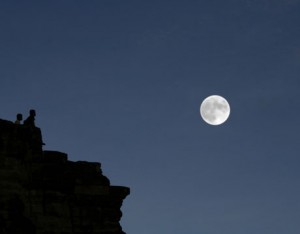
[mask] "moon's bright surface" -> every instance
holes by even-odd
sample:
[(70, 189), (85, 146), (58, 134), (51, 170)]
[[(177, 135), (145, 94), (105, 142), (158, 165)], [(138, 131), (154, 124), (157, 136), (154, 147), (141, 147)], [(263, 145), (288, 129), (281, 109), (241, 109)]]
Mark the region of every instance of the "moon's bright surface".
[(211, 125), (219, 125), (225, 122), (228, 118), (230, 114), (230, 106), (226, 99), (221, 96), (217, 95), (213, 95), (204, 99), (200, 107), (200, 114), (204, 121)]

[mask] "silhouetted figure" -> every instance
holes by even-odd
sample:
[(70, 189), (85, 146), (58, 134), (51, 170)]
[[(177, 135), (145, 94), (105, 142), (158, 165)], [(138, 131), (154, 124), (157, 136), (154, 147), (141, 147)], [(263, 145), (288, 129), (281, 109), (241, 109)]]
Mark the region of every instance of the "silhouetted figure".
[(29, 113), (29, 117), (24, 121), (24, 125), (32, 127), (35, 127), (35, 118), (36, 114), (35, 110), (31, 109)]
[(40, 153), (42, 150), (42, 146), (45, 145), (42, 140), (41, 132), (39, 128), (35, 126), (35, 118), (36, 114), (35, 110), (31, 109), (29, 112), (29, 116), (24, 122), (24, 126), (27, 127), (27, 128), (30, 133), (32, 137), (29, 140), (29, 145), (33, 153), (34, 152)]
[(23, 119), (23, 118), (22, 114), (18, 113), (16, 117), (15, 125), (16, 124), (21, 124), (21, 122)]

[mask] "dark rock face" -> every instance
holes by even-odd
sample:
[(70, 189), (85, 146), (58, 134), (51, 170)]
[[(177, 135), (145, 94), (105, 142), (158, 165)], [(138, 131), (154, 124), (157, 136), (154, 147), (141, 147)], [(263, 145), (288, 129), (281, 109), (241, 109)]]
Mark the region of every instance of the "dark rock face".
[(20, 125), (0, 119), (0, 234), (59, 234), (83, 233), (106, 234), (124, 234), (119, 223), (122, 216), (121, 208), (123, 200), (130, 192), (129, 188), (120, 186), (111, 186), (109, 179), (102, 174), (101, 164), (83, 161), (73, 162), (68, 160), (67, 154), (55, 151), (43, 151), (41, 132), (39, 128)]

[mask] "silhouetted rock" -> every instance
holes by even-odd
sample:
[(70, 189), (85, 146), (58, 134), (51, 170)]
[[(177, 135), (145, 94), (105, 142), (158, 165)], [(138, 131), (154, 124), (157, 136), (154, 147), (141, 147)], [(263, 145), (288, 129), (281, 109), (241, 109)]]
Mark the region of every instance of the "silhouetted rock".
[(55, 234), (62, 233), (66, 234), (77, 233), (112, 234), (124, 234), (119, 223), (122, 216), (121, 207), (123, 201), (130, 192), (129, 188), (120, 186), (111, 186), (109, 179), (102, 174), (101, 163), (81, 161), (75, 162), (69, 161), (65, 153), (54, 151), (42, 151), (42, 138), (40, 128), (15, 124), (10, 121), (0, 120), (0, 234), (20, 233), (33, 234)]

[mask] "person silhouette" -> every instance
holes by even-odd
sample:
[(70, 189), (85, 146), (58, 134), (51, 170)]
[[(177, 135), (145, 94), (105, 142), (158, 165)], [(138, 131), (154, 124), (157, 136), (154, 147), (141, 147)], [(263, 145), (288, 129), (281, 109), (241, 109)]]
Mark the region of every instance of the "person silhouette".
[(21, 124), (21, 122), (23, 119), (23, 118), (22, 114), (18, 113), (16, 116), (16, 119), (15, 124)]
[(32, 127), (35, 127), (35, 118), (36, 114), (35, 110), (31, 109), (29, 112), (29, 117), (24, 121), (24, 125)]
[(36, 113), (34, 109), (31, 109), (29, 112), (29, 117), (25, 120), (24, 121), (24, 126), (27, 127), (28, 130), (32, 137), (30, 138), (29, 142), (30, 142), (29, 144), (33, 152), (39, 152), (42, 150), (41, 147), (42, 146), (46, 144), (42, 141), (42, 137), (41, 133), (40, 128), (36, 127), (35, 124), (35, 119)]

